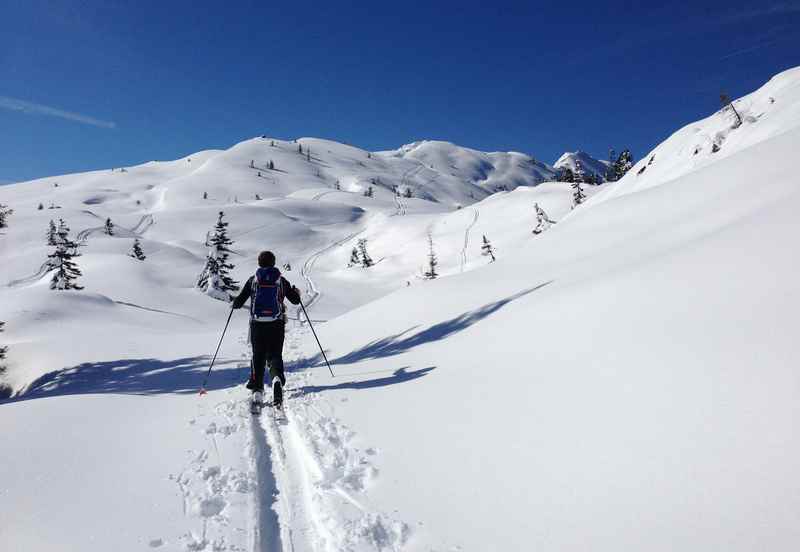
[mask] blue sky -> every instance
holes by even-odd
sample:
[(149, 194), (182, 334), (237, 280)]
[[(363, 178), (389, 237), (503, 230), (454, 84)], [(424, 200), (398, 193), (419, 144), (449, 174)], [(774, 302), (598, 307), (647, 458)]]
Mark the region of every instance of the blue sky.
[(393, 148), (418, 139), (442, 139), (483, 150), (517, 150), (551, 163), (564, 151), (579, 149), (604, 158), (609, 147), (630, 147), (637, 159), (679, 127), (717, 109), (720, 90), (737, 97), (753, 90), (774, 74), (800, 63), (800, 0), (769, 2), (695, 2), (685, 6), (642, 7), (639, 2), (504, 2), (489, 8), (486, 2), (161, 2), (0, 0), (0, 181), (10, 181), (180, 157), (202, 149), (223, 148), (261, 133), (280, 138), (315, 136), (347, 142), (373, 150)]

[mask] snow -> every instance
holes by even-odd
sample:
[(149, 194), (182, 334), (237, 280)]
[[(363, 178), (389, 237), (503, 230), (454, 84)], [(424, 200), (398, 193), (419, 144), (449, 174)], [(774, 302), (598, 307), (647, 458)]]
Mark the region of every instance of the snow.
[(553, 166), (555, 170), (562, 169), (570, 169), (574, 174), (578, 168), (578, 163), (580, 163), (581, 170), (585, 176), (593, 175), (601, 181), (605, 181), (607, 174), (610, 162), (595, 159), (585, 152), (579, 151), (574, 152), (565, 152), (556, 162)]
[[(585, 187), (589, 200), (573, 210), (570, 184), (548, 181), (553, 169), (519, 153), (484, 153), (433, 140), (375, 153), (325, 140), (299, 138), (311, 162), (289, 141), (255, 138), (223, 151), (200, 152), (180, 160), (45, 179), (0, 187), (0, 202), (16, 209), (0, 239), (0, 320), (8, 321), (0, 340), (10, 346), (4, 380), (15, 395), (0, 405), (4, 449), (0, 466), (0, 540), (8, 550), (278, 550), (315, 551), (420, 550), (792, 550), (800, 544), (797, 420), (800, 414), (796, 320), (800, 305), (798, 263), (790, 240), (800, 229), (795, 207), (800, 197), (791, 166), (800, 134), (800, 69), (792, 69), (735, 103), (745, 121), (738, 129), (722, 111), (680, 130), (644, 157), (617, 183)], [(227, 216), (236, 281), (251, 275), (259, 251), (272, 248), (291, 283), (298, 285), (336, 376), (332, 379), (302, 313), (291, 309), (284, 356), (289, 370), (284, 417), (268, 409), (253, 418), (242, 383), (249, 369), (245, 311), (235, 312), (204, 396), (197, 394), (230, 307), (193, 288), (209, 249), (203, 243), (222, 209)], [(50, 291), (45, 234), (50, 218), (65, 218), (81, 246), (82, 291)], [(350, 251), (365, 238), (374, 267), (347, 267)], [(429, 233), (434, 241), (440, 278), (424, 281)], [(556, 224), (534, 236), (537, 203)], [(137, 237), (147, 258), (141, 262), (126, 255)], [(480, 254), (483, 235), (491, 241), (497, 262)], [(412, 188), (414, 198), (395, 197), (394, 186)], [(107, 216), (115, 222), (114, 237), (101, 231)], [(52, 201), (61, 209), (35, 209)], [(372, 183), (375, 197), (362, 196)]]

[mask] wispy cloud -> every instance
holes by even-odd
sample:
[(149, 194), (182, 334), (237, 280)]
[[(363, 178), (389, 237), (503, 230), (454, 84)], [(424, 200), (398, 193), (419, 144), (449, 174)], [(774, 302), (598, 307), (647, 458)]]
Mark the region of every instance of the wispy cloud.
[(730, 13), (723, 18), (723, 22), (728, 23), (732, 23), (760, 17), (795, 14), (800, 13), (800, 2), (796, 1), (792, 1), (772, 5), (746, 9)]
[(30, 114), (35, 114), (56, 117), (76, 122), (103, 128), (116, 128), (116, 123), (110, 121), (106, 121), (82, 114), (71, 112), (48, 106), (10, 97), (0, 96), (0, 108)]

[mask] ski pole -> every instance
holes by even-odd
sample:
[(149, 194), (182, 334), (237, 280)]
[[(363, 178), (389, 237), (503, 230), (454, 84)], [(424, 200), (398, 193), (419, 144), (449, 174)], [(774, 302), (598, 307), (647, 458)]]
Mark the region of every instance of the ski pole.
[(327, 366), (330, 372), (332, 377), (335, 377), (329, 362), (315, 331), (306, 310), (302, 300), (300, 300), (300, 304), (303, 311), (318, 345)]
[(233, 313), (233, 307), (231, 309), (221, 336), (217, 347), (211, 362), (208, 370), (203, 381), (199, 395), (203, 395), (207, 393), (205, 387), (216, 359), (222, 342)]

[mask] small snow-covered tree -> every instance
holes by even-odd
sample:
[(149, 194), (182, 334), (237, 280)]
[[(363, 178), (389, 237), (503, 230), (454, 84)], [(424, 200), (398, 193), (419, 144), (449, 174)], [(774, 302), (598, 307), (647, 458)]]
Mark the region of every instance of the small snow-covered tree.
[(438, 266), (438, 261), (434, 249), (434, 245), (432, 237), (432, 233), (428, 232), (428, 242), (429, 246), (428, 263), (428, 270), (424, 272), (424, 278), (430, 280), (434, 279), (438, 277), (438, 273), (436, 271), (436, 266)]
[(632, 155), (628, 149), (624, 149), (621, 153), (613, 165), (613, 171), (615, 180), (621, 179), (633, 165), (633, 159)]
[(354, 247), (351, 252), (351, 256), (347, 266), (350, 267), (355, 266), (360, 264), (359, 252), (357, 248), (355, 247)]
[(302, 144), (298, 143), (298, 153), (300, 154), (304, 153), (303, 152)]
[(268, 167), (270, 170), (274, 170), (274, 162), (271, 160), (270, 159), (268, 166)]
[(374, 264), (370, 256), (367, 251), (367, 238), (363, 238), (358, 240), (358, 244), (359, 256), (360, 264), (365, 268), (369, 268)]
[(404, 195), (405, 198), (409, 198), (413, 197), (413, 193), (411, 189), (412, 188), (406, 188), (403, 195)]
[(55, 271), (50, 283), (50, 290), (80, 290), (84, 288), (76, 284), (75, 281), (82, 273), (72, 259), (81, 255), (77, 252), (78, 244), (69, 239), (69, 229), (63, 219), (60, 219), (57, 235), (57, 241), (54, 252), (48, 256), (51, 269)]
[(238, 282), (232, 279), (229, 274), (235, 266), (227, 261), (231, 252), (229, 247), (233, 242), (227, 235), (227, 229), (228, 223), (223, 221), (224, 212), (220, 211), (213, 235), (209, 240), (210, 246), (205, 266), (197, 282), (197, 287), (212, 297), (222, 300), (230, 301), (231, 297), (229, 292), (239, 290)]
[(554, 221), (550, 220), (545, 211), (535, 202), (534, 207), (537, 219), (537, 226), (534, 228), (533, 233), (538, 235), (548, 229), (551, 225), (555, 223)]
[(250, 163), (250, 168), (254, 168), (254, 160), (251, 160)]
[(55, 224), (52, 218), (49, 223), (48, 231), (46, 235), (47, 239), (47, 246), (55, 246), (57, 242), (57, 229)]
[(37, 207), (37, 210), (42, 210), (44, 209), (44, 205), (41, 203), (39, 203)]
[(366, 197), (373, 197), (374, 193), (374, 191), (373, 186), (369, 186), (364, 192), (363, 195)]
[(309, 163), (311, 160), (311, 151), (310, 147), (307, 147), (306, 152), (306, 159)]
[[(8, 350), (8, 346), (0, 346), (0, 361), (5, 360), (6, 358), (6, 354)], [(1, 321), (0, 322), (0, 332), (4, 331), (5, 322)], [(5, 370), (5, 366), (1, 364), (0, 365), (0, 373), (1, 373)]]
[(8, 218), (14, 211), (6, 205), (0, 203), (0, 228), (4, 228), (8, 227)]
[(580, 182), (576, 180), (576, 181), (571, 184), (573, 191), (573, 209), (577, 206), (581, 204), (585, 201), (586, 197)]
[(140, 240), (137, 238), (135, 238), (132, 248), (128, 255), (140, 261), (146, 260), (146, 258), (141, 247)]
[(483, 242), (481, 246), (482, 254), (484, 256), (490, 256), (490, 262), (495, 262), (496, 258), (494, 254), (494, 250), (490, 242), (484, 234), (483, 237)]
[(104, 226), (104, 230), (107, 235), (113, 236), (114, 234), (114, 225), (110, 218), (107, 218), (107, 219)]
[(203, 198), (204, 200), (208, 199), (208, 195), (207, 192), (204, 192), (203, 194)]
[(558, 176), (558, 180), (562, 182), (570, 182), (568, 183), (574, 182), (575, 179), (573, 171), (568, 167), (564, 167), (560, 172)]
[(574, 176), (574, 181), (580, 183), (586, 181), (586, 174), (579, 160), (576, 159), (575, 166), (575, 170), (573, 174)]

